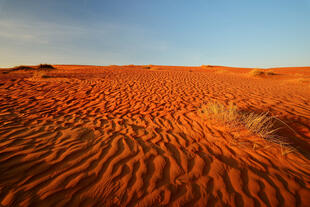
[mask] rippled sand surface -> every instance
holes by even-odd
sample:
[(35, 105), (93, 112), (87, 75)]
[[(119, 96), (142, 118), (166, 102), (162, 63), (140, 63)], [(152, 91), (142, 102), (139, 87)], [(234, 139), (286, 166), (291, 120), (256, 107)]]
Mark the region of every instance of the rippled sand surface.
[[(253, 77), (248, 75), (249, 69), (221, 67), (176, 67), (112, 66), (106, 67), (84, 66), (56, 66), (57, 70), (51, 71), (48, 78), (34, 79), (31, 72), (15, 71), (8, 74), (0, 74), (0, 206), (196, 206), (306, 206), (310, 204), (310, 89), (309, 81), (310, 68), (294, 68), (274, 69), (275, 75), (268, 77)], [(293, 149), (288, 149), (255, 136), (210, 121), (200, 113), (200, 108), (209, 101), (215, 101), (225, 104), (234, 103), (244, 110), (256, 112), (269, 112), (283, 121), (293, 130), (284, 125), (279, 132), (289, 141)]]

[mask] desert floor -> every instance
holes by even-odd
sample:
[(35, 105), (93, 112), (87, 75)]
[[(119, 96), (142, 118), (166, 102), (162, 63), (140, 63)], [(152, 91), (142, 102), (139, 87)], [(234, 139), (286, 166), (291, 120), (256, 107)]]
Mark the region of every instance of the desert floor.
[[(141, 66), (71, 66), (57, 65), (55, 70), (49, 71), (46, 78), (33, 78), (33, 71), (14, 71), (0, 74), (0, 206), (196, 206), (309, 206), (310, 201), (310, 68), (283, 68), (273, 69), (275, 75), (261, 76), (251, 76), (248, 69), (211, 66), (201, 67)], [(200, 110), (202, 106), (211, 101), (215, 101), (226, 105), (233, 101), (240, 109), (258, 113), (266, 112), (284, 122), (278, 134), (290, 143), (289, 147), (263, 139), (254, 134), (210, 120)]]

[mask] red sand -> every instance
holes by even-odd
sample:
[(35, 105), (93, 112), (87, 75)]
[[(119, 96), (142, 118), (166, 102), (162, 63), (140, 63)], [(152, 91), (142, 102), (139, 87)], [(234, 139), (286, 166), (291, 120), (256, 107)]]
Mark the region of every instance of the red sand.
[[(262, 77), (253, 77), (248, 75), (249, 69), (222, 67), (189, 67), (155, 66), (150, 68), (143, 66), (112, 66), (106, 67), (84, 66), (55, 66), (59, 69), (48, 73), (51, 78), (41, 79), (31, 79), (32, 72), (18, 71), (0, 75), (0, 206), (210, 206), (306, 206), (310, 204), (310, 89), (309, 84), (310, 68), (286, 68), (272, 69), (277, 75)], [(293, 153), (277, 144), (272, 144), (254, 136), (242, 137), (241, 132), (208, 122), (199, 111), (200, 107), (209, 101), (215, 101), (227, 104), (232, 101), (242, 109), (256, 112), (269, 111), (289, 125), (296, 133), (283, 125), (284, 135), (291, 143), (294, 148)]]

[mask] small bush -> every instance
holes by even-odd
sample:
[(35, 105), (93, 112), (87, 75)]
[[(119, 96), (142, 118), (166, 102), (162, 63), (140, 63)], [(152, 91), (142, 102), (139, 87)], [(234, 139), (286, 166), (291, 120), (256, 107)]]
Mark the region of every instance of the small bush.
[(252, 76), (266, 76), (277, 75), (272, 71), (265, 71), (261, 69), (254, 69), (252, 70), (248, 73)]
[(55, 69), (55, 67), (49, 64), (40, 64), (38, 67), (38, 69), (43, 69), (47, 70), (51, 69)]
[(146, 69), (150, 69), (155, 66), (151, 64), (148, 65), (144, 65), (143, 68)]
[(20, 65), (22, 66), (17, 66), (12, 69), (13, 71), (26, 70), (26, 71), (29, 70), (33, 70), (35, 69), (29, 66)]
[(275, 75), (277, 74), (272, 71), (266, 71), (265, 74), (268, 75)]
[(253, 76), (259, 76), (264, 75), (264, 71), (258, 69), (254, 69), (250, 71), (249, 74)]
[(229, 126), (242, 126), (250, 132), (272, 142), (280, 143), (278, 136), (274, 133), (279, 129), (275, 127), (275, 119), (266, 113), (261, 113), (259, 114), (251, 112), (245, 112), (238, 109), (238, 107), (231, 103), (227, 106), (215, 102), (211, 102), (206, 105), (202, 108), (202, 113), (210, 119), (216, 120)]

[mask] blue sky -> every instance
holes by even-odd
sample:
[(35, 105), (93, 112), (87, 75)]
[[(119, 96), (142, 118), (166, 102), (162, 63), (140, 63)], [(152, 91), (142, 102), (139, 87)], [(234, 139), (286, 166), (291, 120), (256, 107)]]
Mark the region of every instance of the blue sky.
[(41, 0), (0, 0), (0, 67), (28, 64), (50, 63), (55, 64), (90, 64), (94, 65), (127, 64), (189, 65), (200, 65), (204, 64), (249, 67), (304, 66), (310, 66), (310, 0), (164, 0)]

